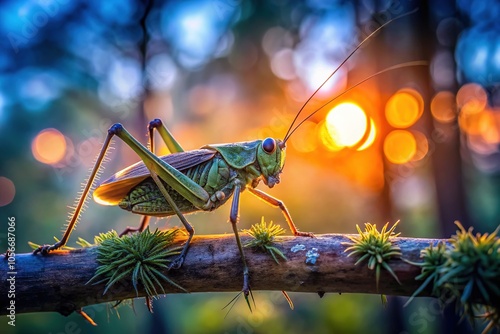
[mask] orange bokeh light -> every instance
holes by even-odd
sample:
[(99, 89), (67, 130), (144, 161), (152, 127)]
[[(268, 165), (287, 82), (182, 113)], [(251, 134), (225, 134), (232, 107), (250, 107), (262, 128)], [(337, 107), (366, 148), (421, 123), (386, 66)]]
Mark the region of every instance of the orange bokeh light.
[(415, 155), (417, 151), (417, 142), (414, 135), (410, 132), (405, 130), (394, 130), (389, 133), (386, 137), (384, 143), (384, 147), (383, 147), (386, 158), (391, 162), (395, 164), (403, 164), (409, 162)]
[(493, 122), (488, 121), (490, 118), (485, 111), (487, 104), (487, 95), (484, 89), (479, 84), (471, 83), (461, 87), (457, 93), (456, 98), (456, 103), (459, 109), (459, 123), (461, 130), (470, 135), (477, 135), (481, 136), (487, 126)]
[(0, 207), (5, 206), (11, 203), (13, 200), (15, 196), (15, 186), (13, 182), (8, 178), (4, 177), (0, 177)]
[[(338, 105), (331, 109), (326, 118), (324, 129), (325, 131), (321, 131), (322, 141), (328, 149), (335, 151), (345, 147), (354, 147), (360, 144), (359, 150), (368, 148), (374, 141), (376, 133), (374, 122), (368, 118), (363, 109), (356, 104), (347, 102)], [(362, 143), (359, 142), (366, 137), (366, 140)], [(370, 129), (368, 126), (368, 121), (370, 121)], [(368, 130), (370, 133), (366, 136)], [(322, 138), (326, 136), (327, 138)]]
[(456, 101), (457, 105), (461, 110), (463, 112), (470, 114), (479, 112), (485, 108), (487, 103), (487, 94), (483, 87), (478, 84), (474, 83), (469, 83), (461, 87), (457, 93), (456, 97)]
[(438, 121), (442, 123), (446, 123), (453, 122), (457, 115), (457, 109), (455, 100), (455, 96), (452, 92), (448, 91), (439, 91), (433, 98), (430, 105), (431, 112), (434, 118)]
[(57, 130), (52, 128), (47, 129), (43, 130), (33, 139), (31, 147), (32, 149), (32, 153), (36, 160), (46, 164), (56, 164), (61, 161), (64, 157), (66, 150), (66, 141), (63, 134)]
[(421, 116), (423, 112), (423, 99), (419, 93), (413, 89), (403, 89), (394, 94), (387, 103), (385, 110), (386, 118), (390, 125), (397, 128), (406, 128), (414, 124)]
[(481, 113), (474, 113), (460, 112), (459, 117), (459, 123), (461, 130), (470, 135), (480, 135), (481, 133), (481, 128), (480, 123), (481, 117)]
[(418, 161), (423, 159), (427, 154), (429, 150), (429, 143), (426, 136), (421, 132), (417, 131), (413, 131), (411, 132), (415, 138), (417, 147), (415, 153), (412, 158), (412, 161)]
[(491, 110), (486, 108), (481, 114), (478, 122), (479, 132), (486, 143), (491, 144), (496, 144), (500, 143), (500, 116), (498, 115), (498, 111)]

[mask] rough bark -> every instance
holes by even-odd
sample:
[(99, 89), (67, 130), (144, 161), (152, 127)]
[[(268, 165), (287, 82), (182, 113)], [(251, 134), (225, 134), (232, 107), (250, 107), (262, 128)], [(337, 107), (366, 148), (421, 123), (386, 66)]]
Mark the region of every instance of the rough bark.
[[(420, 272), (420, 268), (399, 259), (390, 260), (389, 264), (399, 278), (401, 285), (396, 282), (394, 278), (382, 269), (378, 291), (375, 282), (375, 272), (367, 268), (366, 261), (355, 266), (356, 256), (348, 257), (342, 242), (350, 241), (345, 235), (325, 234), (315, 238), (295, 237), (278, 237), (279, 242), (278, 246), (288, 258), (288, 262), (280, 261), (279, 266), (268, 253), (246, 248), (247, 261), (250, 268), (250, 280), (252, 290), (279, 290), (316, 293), (363, 293), (408, 296), (414, 292), (421, 282), (414, 280)], [(15, 254), (15, 274), (10, 274), (7, 259), (0, 260), (0, 315), (7, 314), (11, 300), (15, 300), (16, 314), (31, 312), (42, 312), (57, 311), (66, 316), (84, 306), (105, 302), (137, 297), (130, 282), (118, 283), (105, 294), (103, 284), (86, 284), (93, 275), (98, 265), (96, 261), (96, 247), (67, 251), (57, 251), (46, 256), (27, 254)], [(166, 273), (172, 280), (191, 292), (204, 292), (241, 291), (243, 279), (241, 261), (233, 235), (195, 236), (182, 268)], [(435, 244), (440, 240), (434, 239), (394, 238), (395, 242), (401, 249), (404, 259), (419, 262), (421, 250), (431, 244)], [(306, 263), (306, 253), (315, 247), (320, 255), (315, 264)], [(166, 293), (183, 293), (178, 288), (165, 284)], [(15, 299), (8, 298), (8, 291), (13, 289), (11, 276), (15, 278)], [(291, 248), (299, 244), (304, 245), (304, 250), (293, 252)], [(140, 291), (139, 296), (145, 296), (144, 292)], [(248, 237), (242, 236), (243, 243)]]

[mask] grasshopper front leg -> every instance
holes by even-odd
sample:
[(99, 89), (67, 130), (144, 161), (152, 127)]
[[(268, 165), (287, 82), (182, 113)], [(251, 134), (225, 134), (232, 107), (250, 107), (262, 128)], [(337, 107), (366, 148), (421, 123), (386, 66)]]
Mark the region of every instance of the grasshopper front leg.
[(282, 201), (279, 200), (260, 190), (250, 187), (249, 186), (248, 190), (257, 197), (263, 200), (267, 203), (275, 207), (280, 208), (289, 226), (292, 233), (296, 236), (314, 237), (314, 234), (310, 232), (302, 232), (297, 229), (294, 223), (288, 210)]

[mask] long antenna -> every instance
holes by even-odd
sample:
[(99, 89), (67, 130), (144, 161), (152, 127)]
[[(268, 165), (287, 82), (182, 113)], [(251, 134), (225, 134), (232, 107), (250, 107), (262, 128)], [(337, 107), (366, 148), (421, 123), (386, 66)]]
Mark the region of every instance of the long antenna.
[(425, 61), (412, 61), (392, 66), (379, 71), (367, 77), (348, 88), (328, 101), (310, 114), (297, 125), (288, 135), (283, 141), (284, 143), (303, 123), (315, 114), (337, 99), (358, 86), (371, 79), (381, 74), (394, 70), (406, 67), (419, 66), (427, 66), (429, 62)]
[[(307, 100), (302, 106), (296, 115), (291, 124), (283, 140), (284, 144), (290, 136), (303, 122), (303, 121), (292, 131), (291, 131), (294, 124), (297, 120), (299, 116), (306, 106), (319, 91), (338, 71), (353, 55), (360, 47), (374, 35), (379, 31), (392, 22), (399, 19), (412, 14), (416, 12), (418, 8), (409, 12), (396, 17), (388, 21), (382, 25), (365, 38), (362, 42), (359, 43), (334, 71), (330, 75), (314, 92)], [(310, 114), (306, 119), (310, 117)], [(315, 114), (318, 110), (314, 112)]]

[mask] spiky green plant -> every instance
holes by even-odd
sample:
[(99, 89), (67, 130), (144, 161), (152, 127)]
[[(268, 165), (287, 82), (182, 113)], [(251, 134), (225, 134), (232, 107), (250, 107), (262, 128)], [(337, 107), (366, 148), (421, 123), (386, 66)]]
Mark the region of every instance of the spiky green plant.
[(423, 259), (423, 263), (416, 263), (409, 261), (405, 262), (422, 267), (421, 274), (414, 279), (419, 280), (425, 280), (420, 286), (413, 294), (409, 299), (405, 305), (407, 305), (417, 296), (430, 284), (432, 283), (432, 295), (439, 295), (438, 288), (436, 284), (439, 279), (439, 268), (441, 268), (446, 261), (446, 251), (447, 245), (443, 242), (439, 242), (435, 247), (432, 243), (426, 248), (421, 251), (421, 258)]
[(104, 294), (116, 283), (120, 281), (131, 281), (137, 295), (138, 294), (139, 286), (142, 285), (148, 297), (158, 296), (160, 291), (164, 295), (165, 293), (162, 282), (166, 282), (186, 292), (186, 290), (163, 274), (162, 271), (168, 270), (168, 266), (171, 261), (170, 257), (179, 253), (179, 247), (173, 248), (169, 248), (173, 241), (178, 230), (174, 229), (166, 231), (159, 231), (151, 232), (148, 228), (142, 232), (124, 236), (120, 238), (117, 233), (114, 231), (98, 235), (95, 239), (97, 246), (97, 262), (100, 264), (95, 273), (88, 283), (92, 282), (95, 284), (106, 282)]
[(260, 223), (252, 225), (250, 229), (244, 229), (243, 232), (246, 233), (252, 237), (252, 239), (244, 244), (244, 247), (259, 248), (269, 253), (277, 263), (279, 263), (277, 255), (283, 259), (283, 260), (287, 261), (286, 257), (281, 250), (278, 249), (275, 245), (275, 237), (285, 233), (285, 230), (279, 225), (275, 225), (271, 220), (268, 225), (264, 220), (263, 216)]
[[(244, 229), (243, 232), (246, 233), (252, 237), (252, 239), (244, 244), (244, 247), (258, 248), (269, 253), (278, 265), (279, 263), (278, 256), (287, 262), (287, 258), (282, 251), (275, 246), (275, 237), (285, 233), (285, 231), (280, 225), (276, 225), (271, 221), (267, 225), (263, 216), (260, 223), (252, 225), (250, 229)], [(287, 301), (291, 309), (295, 309), (292, 301), (286, 291), (281, 290), (282, 294)]]
[(488, 306), (484, 308), (484, 313), (479, 315), (478, 318), (482, 319), (487, 324), (482, 332), (483, 334), (487, 333), (491, 331), (496, 327), (500, 327), (500, 309), (498, 305), (495, 307)]
[[(463, 315), (467, 316), (471, 322), (476, 317), (475, 312), (478, 297), (485, 306), (500, 307), (500, 240), (497, 236), (498, 229), (490, 234), (479, 234), (473, 235), (471, 226), (467, 232), (459, 222), (455, 222), (458, 228), (457, 232), (450, 240), (451, 248), (446, 254), (447, 260), (439, 270), (439, 279), (435, 284), (436, 288), (449, 293), (463, 306)], [(498, 317), (496, 317), (496, 325), (499, 326)]]
[(438, 244), (434, 249), (432, 245), (422, 251), (421, 255), (423, 262), (415, 265), (422, 266), (422, 273), (415, 279), (424, 280), (420, 287), (416, 290), (412, 297), (416, 296), (427, 286), (432, 282), (432, 295), (441, 298), (447, 297), (447, 301), (455, 301), (462, 315), (467, 317), (472, 324), (476, 317), (488, 322), (484, 332), (500, 325), (499, 311), (500, 307), (500, 240), (497, 235), (498, 229), (490, 234), (472, 234), (473, 228), (466, 230), (458, 221), (454, 223), (458, 226), (457, 233), (450, 238), (448, 247), (443, 243)]
[(365, 223), (365, 230), (363, 233), (357, 224), (358, 235), (347, 237), (353, 242), (344, 242), (343, 245), (350, 246), (343, 252), (350, 252), (348, 256), (356, 255), (360, 257), (355, 264), (356, 265), (366, 260), (368, 261), (368, 269), (375, 270), (376, 276), (376, 287), (379, 287), (380, 272), (382, 268), (389, 272), (399, 284), (401, 284), (398, 278), (388, 263), (389, 258), (401, 257), (402, 254), (400, 248), (391, 241), (391, 238), (399, 236), (400, 233), (395, 234), (394, 231), (400, 221), (398, 221), (388, 230), (387, 230), (389, 222), (385, 224), (380, 232), (376, 229), (376, 224)]
[(103, 233), (99, 233), (99, 235), (95, 236), (94, 237), (94, 242), (92, 243), (80, 237), (79, 236), (77, 242), (75, 243), (84, 248), (92, 247), (100, 245), (104, 240), (117, 238), (119, 236), (115, 230), (113, 230)]

